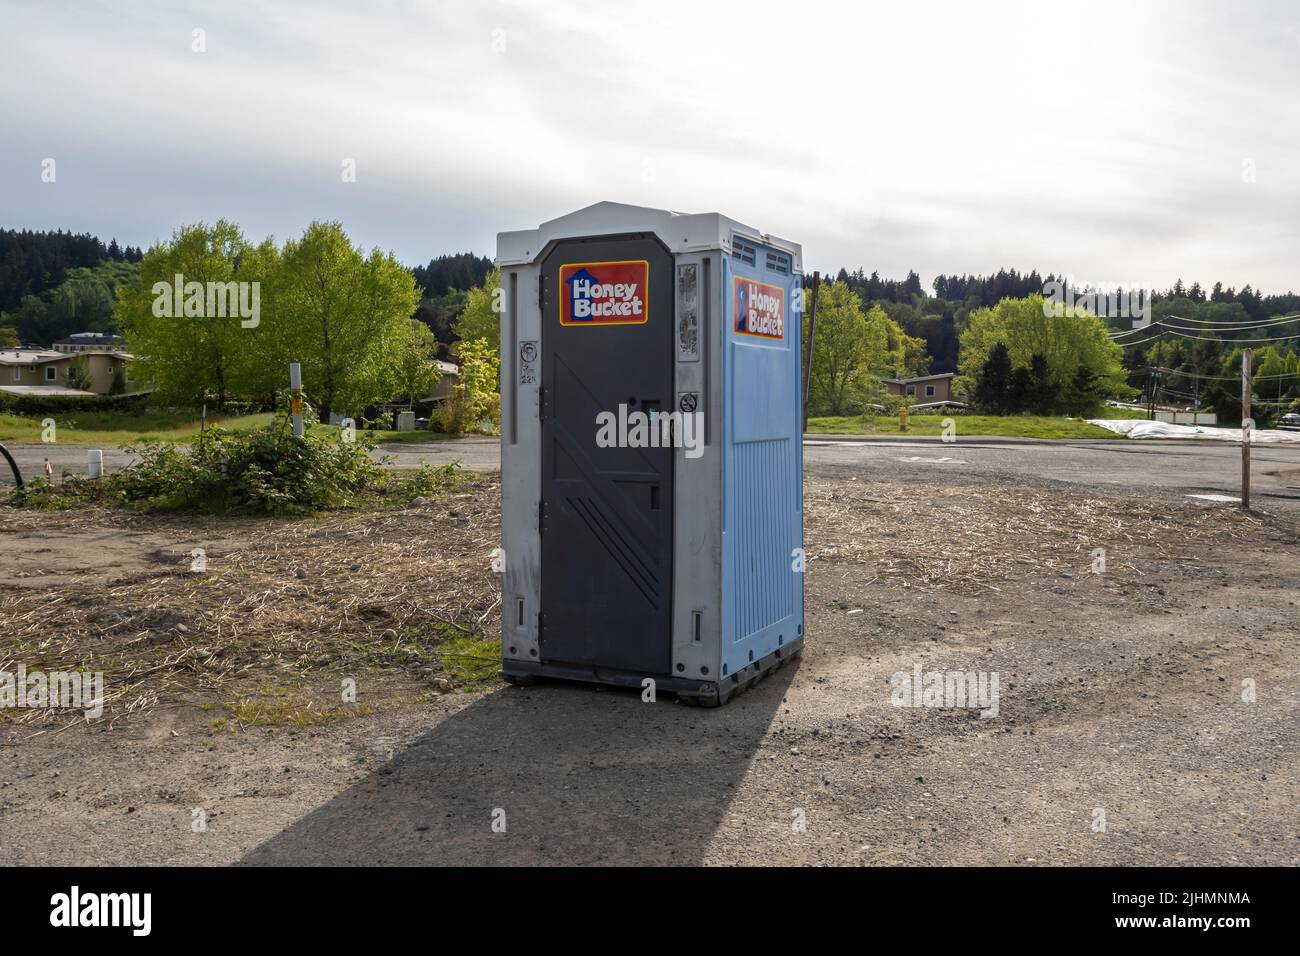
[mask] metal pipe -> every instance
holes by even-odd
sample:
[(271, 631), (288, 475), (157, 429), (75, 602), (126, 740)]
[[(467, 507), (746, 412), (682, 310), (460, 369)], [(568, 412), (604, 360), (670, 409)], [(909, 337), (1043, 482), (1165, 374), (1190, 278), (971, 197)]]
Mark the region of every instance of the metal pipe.
[(15, 460), (3, 444), (0, 444), (0, 453), (7, 461), (14, 475), (17, 488), (22, 488), (24, 484), (20, 470)]

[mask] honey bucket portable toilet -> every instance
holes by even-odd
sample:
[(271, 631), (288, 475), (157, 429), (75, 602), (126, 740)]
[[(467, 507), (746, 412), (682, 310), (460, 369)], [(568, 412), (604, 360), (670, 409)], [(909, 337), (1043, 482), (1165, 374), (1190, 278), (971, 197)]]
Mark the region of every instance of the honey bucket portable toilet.
[(643, 687), (648, 679), (686, 701), (714, 706), (799, 652), (804, 641), (801, 409), (801, 248), (717, 213), (688, 215), (603, 201), (532, 229), (498, 234), (497, 261), (501, 273), (502, 525), (502, 675), (517, 684), (543, 677)]

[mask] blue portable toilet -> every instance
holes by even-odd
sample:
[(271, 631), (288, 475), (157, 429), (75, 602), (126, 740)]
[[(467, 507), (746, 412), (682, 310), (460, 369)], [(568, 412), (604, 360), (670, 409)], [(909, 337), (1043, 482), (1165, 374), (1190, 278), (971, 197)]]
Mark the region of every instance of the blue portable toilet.
[(683, 700), (714, 705), (798, 653), (804, 642), (801, 408), (802, 248), (716, 213), (689, 215), (604, 201), (531, 229), (498, 234), (497, 261), (501, 274), (503, 677), (518, 684), (545, 677), (670, 690)]

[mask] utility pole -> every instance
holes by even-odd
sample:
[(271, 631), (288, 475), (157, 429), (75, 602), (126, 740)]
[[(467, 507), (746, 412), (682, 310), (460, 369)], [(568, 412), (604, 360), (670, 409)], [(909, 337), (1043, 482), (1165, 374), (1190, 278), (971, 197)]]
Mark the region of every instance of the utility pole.
[(808, 405), (810, 390), (811, 367), (815, 329), (816, 305), (820, 277), (820, 273), (815, 270), (812, 280), (812, 289), (809, 313), (808, 338), (805, 349), (802, 420), (802, 431), (807, 432), (809, 412)]
[(1241, 399), (1242, 405), (1242, 459), (1241, 496), (1242, 510), (1250, 511), (1250, 449), (1253, 424), (1251, 417), (1252, 365), (1252, 349), (1245, 349), (1242, 353)]
[(1199, 406), (1199, 367), (1194, 365), (1194, 392), (1193, 415), (1192, 425), (1197, 426), (1197, 417)]

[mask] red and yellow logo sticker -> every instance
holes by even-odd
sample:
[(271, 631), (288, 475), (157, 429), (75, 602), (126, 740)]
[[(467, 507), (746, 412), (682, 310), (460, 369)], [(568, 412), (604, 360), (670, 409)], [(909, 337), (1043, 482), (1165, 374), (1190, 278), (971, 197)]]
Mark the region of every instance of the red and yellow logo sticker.
[(736, 333), (778, 340), (785, 338), (784, 288), (739, 276), (734, 276), (733, 281), (734, 328)]
[(628, 260), (566, 264), (560, 266), (560, 324), (564, 326), (582, 326), (642, 324), (648, 320), (648, 260)]

